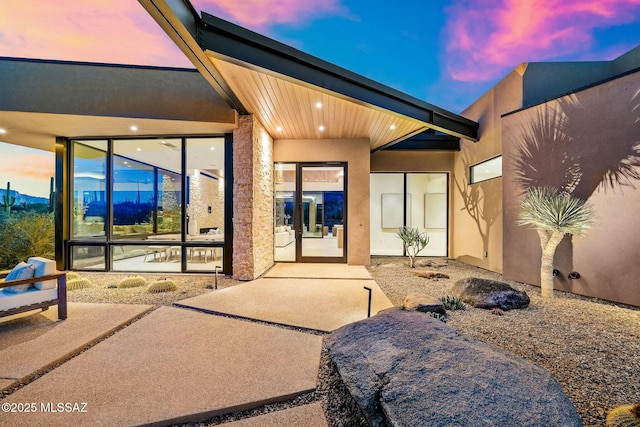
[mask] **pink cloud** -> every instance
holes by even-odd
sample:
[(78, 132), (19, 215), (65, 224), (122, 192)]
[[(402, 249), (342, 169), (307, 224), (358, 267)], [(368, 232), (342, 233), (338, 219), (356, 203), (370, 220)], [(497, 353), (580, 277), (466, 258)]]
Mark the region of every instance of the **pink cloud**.
[(192, 67), (190, 63), (138, 2), (131, 0), (85, 0), (81, 1), (67, 0), (4, 0), (0, 12), (0, 56), (22, 57), (79, 61), (165, 66)]
[(461, 81), (487, 81), (498, 77), (507, 69), (513, 68), (522, 62), (539, 61), (589, 49), (594, 41), (593, 30), (633, 22), (639, 20), (640, 0), (480, 0), (473, 2), (457, 0), (447, 10), (447, 22), (445, 33), (447, 40), (445, 64), (448, 73), (453, 79)]
[(245, 0), (241, 1), (235, 0), (193, 0), (192, 3), (197, 10), (220, 16), (256, 30), (263, 30), (273, 24), (292, 23), (301, 23), (315, 16), (346, 13), (345, 9), (340, 5), (340, 0)]

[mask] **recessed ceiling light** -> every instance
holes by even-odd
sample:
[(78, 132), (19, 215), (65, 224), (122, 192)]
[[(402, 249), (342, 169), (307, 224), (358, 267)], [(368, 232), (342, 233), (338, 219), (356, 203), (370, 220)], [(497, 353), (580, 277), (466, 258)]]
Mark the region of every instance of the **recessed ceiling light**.
[(140, 152), (141, 150), (142, 152), (142, 149), (138, 147), (137, 149), (136, 147), (136, 151)]
[(211, 152), (212, 151), (215, 151), (215, 147), (210, 147)]
[(0, 134), (6, 134), (7, 132), (7, 130), (3, 128), (0, 128)]
[(324, 131), (325, 129), (325, 127), (321, 125), (321, 126), (318, 127), (319, 131)]
[(166, 144), (167, 143), (164, 139), (163, 141), (162, 139), (161, 144)]
[(391, 130), (395, 130), (396, 128), (397, 127), (393, 124), (388, 128)]
[(124, 161), (123, 164), (127, 165), (128, 163), (128, 161)]
[(130, 130), (135, 132), (136, 130), (137, 132), (138, 128), (136, 125), (132, 125), (131, 127), (130, 125)]
[(283, 128), (281, 126), (277, 126), (276, 129), (277, 132), (282, 132)]
[(322, 108), (323, 105), (322, 102), (318, 101), (318, 103), (317, 101), (315, 105), (318, 109)]

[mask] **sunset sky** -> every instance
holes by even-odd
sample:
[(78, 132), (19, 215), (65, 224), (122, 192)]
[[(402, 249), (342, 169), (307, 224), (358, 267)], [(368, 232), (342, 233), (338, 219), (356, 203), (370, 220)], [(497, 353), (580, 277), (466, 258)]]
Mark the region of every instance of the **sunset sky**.
[[(640, 0), (408, 0), (396, 2), (376, 0), (192, 0), (195, 9), (216, 15), (456, 113), (463, 110), (521, 62), (610, 60), (640, 44)], [(164, 66), (193, 67), (136, 0), (0, 0), (0, 56)], [(3, 167), (0, 173), (0, 187), (5, 187), (7, 171)], [(0, 144), (0, 155), (7, 151), (6, 144)]]

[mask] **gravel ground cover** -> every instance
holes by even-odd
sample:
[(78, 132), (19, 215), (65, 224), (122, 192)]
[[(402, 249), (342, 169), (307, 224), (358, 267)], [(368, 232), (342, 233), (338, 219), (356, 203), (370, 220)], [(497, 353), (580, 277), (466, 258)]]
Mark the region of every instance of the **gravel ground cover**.
[[(461, 334), (474, 337), (502, 348), (540, 365), (549, 371), (561, 384), (582, 418), (585, 426), (604, 426), (607, 411), (619, 405), (640, 402), (640, 309), (595, 299), (557, 291), (552, 301), (541, 300), (539, 288), (525, 284), (507, 281), (511, 286), (528, 294), (532, 301), (527, 309), (514, 310), (495, 315), (488, 310), (470, 308), (466, 310), (449, 312), (448, 324)], [(373, 257), (369, 272), (394, 304), (400, 307), (407, 293), (418, 292), (439, 298), (445, 296), (455, 281), (465, 277), (479, 277), (503, 281), (502, 275), (452, 260), (442, 267), (430, 267), (428, 258), (420, 260), (416, 269), (410, 269), (406, 259), (395, 257)], [(449, 275), (450, 279), (424, 279), (415, 274), (421, 271), (436, 271)]]
[[(463, 311), (449, 311), (447, 324), (462, 334), (474, 337), (503, 348), (544, 367), (558, 380), (576, 407), (586, 426), (603, 426), (608, 409), (621, 405), (640, 401), (640, 309), (604, 301), (556, 291), (553, 301), (545, 301), (540, 298), (539, 288), (516, 282), (509, 282), (514, 288), (527, 292), (531, 299), (531, 305), (526, 309), (503, 312), (496, 315), (488, 310), (469, 308)], [(394, 304), (400, 307), (406, 295), (413, 292), (424, 293), (439, 298), (449, 294), (449, 289), (456, 280), (466, 277), (480, 277), (502, 281), (502, 275), (449, 259), (444, 266), (433, 266), (433, 261), (440, 265), (443, 260), (419, 259), (417, 268), (409, 269), (407, 257), (373, 257), (369, 272)], [(82, 277), (91, 279), (91, 288), (69, 291), (69, 301), (170, 305), (177, 301), (211, 291), (213, 275), (175, 275), (141, 274), (149, 281), (165, 277), (176, 282), (178, 289), (172, 292), (153, 294), (147, 293), (145, 288), (115, 289), (109, 287), (131, 274), (101, 273), (81, 273)], [(318, 400), (322, 401), (329, 426), (362, 426), (366, 424), (347, 392), (333, 364), (327, 354), (323, 351), (317, 390), (285, 403), (269, 405), (253, 410), (213, 419), (198, 426), (212, 426)], [(449, 278), (429, 279), (418, 277), (416, 273), (431, 271), (447, 274)], [(219, 289), (240, 283), (220, 275), (218, 282)]]

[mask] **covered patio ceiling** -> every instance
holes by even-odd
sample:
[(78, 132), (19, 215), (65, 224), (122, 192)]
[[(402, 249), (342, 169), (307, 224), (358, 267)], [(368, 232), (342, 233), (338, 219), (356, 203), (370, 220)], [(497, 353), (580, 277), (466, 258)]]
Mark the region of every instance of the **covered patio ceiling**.
[(369, 138), (372, 152), (385, 148), (427, 131), (429, 135), (436, 131), (452, 137), (478, 141), (478, 124), (474, 122), (268, 38), (205, 13), (200, 18), (187, 0), (138, 0), (189, 58), (217, 92), (240, 114), (255, 114), (275, 139), (362, 138)]

